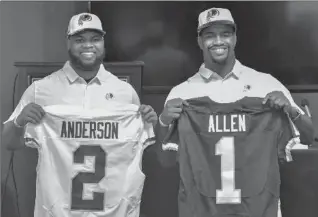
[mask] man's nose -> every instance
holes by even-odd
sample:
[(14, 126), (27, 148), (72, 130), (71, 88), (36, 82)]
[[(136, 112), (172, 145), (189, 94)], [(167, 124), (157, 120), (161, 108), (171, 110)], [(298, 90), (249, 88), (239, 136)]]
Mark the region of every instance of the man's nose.
[(218, 34), (215, 38), (214, 43), (216, 45), (222, 45), (223, 43), (222, 37), (219, 35)]
[(93, 43), (90, 41), (86, 41), (83, 45), (83, 47), (88, 48), (93, 47)]

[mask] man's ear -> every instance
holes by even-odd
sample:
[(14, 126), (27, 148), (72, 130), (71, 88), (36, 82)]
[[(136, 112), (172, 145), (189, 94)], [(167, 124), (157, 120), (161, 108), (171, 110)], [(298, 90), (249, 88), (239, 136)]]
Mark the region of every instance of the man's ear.
[(203, 49), (203, 43), (202, 39), (200, 35), (197, 36), (197, 41), (199, 46), (202, 51)]
[(69, 50), (71, 45), (70, 46), (70, 42), (71, 44), (70, 39), (68, 35), (66, 38), (66, 44), (67, 50)]

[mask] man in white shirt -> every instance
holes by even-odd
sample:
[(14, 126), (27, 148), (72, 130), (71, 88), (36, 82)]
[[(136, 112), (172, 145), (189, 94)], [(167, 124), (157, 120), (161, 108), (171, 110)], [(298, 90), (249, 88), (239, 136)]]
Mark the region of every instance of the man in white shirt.
[[(235, 48), (237, 40), (236, 32), (237, 26), (229, 10), (221, 8), (211, 8), (200, 13), (198, 20), (198, 44), (203, 53), (204, 61), (197, 73), (186, 81), (172, 88), (166, 99), (164, 108), (159, 117), (160, 126), (158, 129), (158, 140), (162, 141), (167, 134), (169, 127), (176, 120), (180, 117), (184, 105), (188, 105), (187, 99), (207, 96), (217, 103), (228, 103), (237, 101), (245, 97), (255, 97), (264, 98), (263, 103), (278, 110), (284, 110), (289, 116), (294, 124), (299, 129), (301, 143), (306, 144), (311, 144), (313, 140), (313, 127), (311, 119), (297, 106), (287, 88), (275, 78), (269, 74), (259, 72), (242, 64), (236, 59), (235, 52)], [(168, 161), (175, 162), (175, 155), (167, 153), (159, 156), (160, 160), (163, 165), (169, 165)], [(173, 146), (173, 143), (169, 143), (169, 149), (176, 151), (178, 146)], [(160, 147), (159, 153), (165, 153)]]
[(102, 63), (105, 54), (104, 41), (105, 30), (103, 30), (101, 21), (96, 15), (88, 13), (82, 13), (72, 17), (69, 23), (67, 34), (67, 46), (69, 55), (69, 59), (61, 69), (42, 79), (31, 84), (24, 93), (19, 103), (10, 117), (4, 124), (3, 131), (3, 143), (9, 150), (14, 150), (24, 146), (24, 126), (28, 123), (38, 124), (45, 114), (43, 106), (60, 104), (69, 105), (78, 105), (87, 108), (104, 108), (109, 101), (116, 101), (140, 106), (139, 110), (146, 121), (155, 125), (157, 121), (157, 114), (150, 105), (140, 105), (140, 100), (135, 90), (130, 84), (119, 79), (110, 72), (105, 69)]
[[(4, 122), (2, 140), (4, 145), (10, 150), (16, 150), (25, 147), (25, 144), (31, 146), (30, 140), (24, 140), (26, 126), (29, 122), (38, 126), (45, 115), (48, 117), (44, 109), (51, 106), (57, 105), (74, 106), (79, 107), (86, 111), (92, 111), (95, 109), (106, 109), (114, 102), (119, 103), (125, 107), (124, 105), (136, 107), (144, 122), (151, 123), (154, 127), (158, 121), (157, 114), (150, 105), (140, 105), (139, 97), (133, 87), (128, 83), (121, 80), (104, 68), (103, 61), (105, 52), (104, 43), (104, 39), (105, 31), (103, 30), (101, 21), (96, 15), (88, 13), (82, 13), (72, 17), (69, 23), (67, 34), (67, 46), (69, 55), (69, 59), (61, 69), (42, 79), (34, 82), (27, 88), (14, 111), (7, 121)], [(143, 180), (131, 181), (130, 187), (137, 192), (132, 194), (139, 196), (139, 186), (143, 186)], [(35, 207), (35, 216), (44, 216), (43, 212), (45, 208), (42, 204), (38, 202)], [(46, 198), (54, 195), (54, 191), (61, 190), (60, 187), (51, 189), (52, 194), (44, 193), (39, 190)], [(61, 154), (60, 160), (69, 162), (66, 154)], [(131, 209), (135, 209), (134, 213), (138, 213), (137, 205), (138, 199), (135, 204)], [(138, 154), (136, 162), (141, 162), (141, 156)], [(128, 125), (135, 130), (140, 130), (134, 125)], [(134, 174), (142, 178), (143, 176), (140, 172)], [(108, 212), (119, 214), (119, 210), (111, 211)], [(68, 164), (64, 167), (68, 170), (72, 169)], [(36, 201), (42, 201), (38, 194)], [(58, 156), (58, 153), (51, 153), (52, 156)], [(49, 214), (50, 210), (47, 210), (45, 216)], [(116, 166), (120, 165), (121, 161), (117, 162)], [(128, 157), (121, 151), (122, 156)], [(120, 185), (120, 189), (126, 187)], [(63, 209), (57, 209), (54, 211), (60, 211)], [(57, 157), (53, 159), (59, 161)], [(124, 175), (124, 171), (119, 171)], [(118, 110), (123, 109), (119, 106)], [(43, 152), (38, 154), (42, 156)], [(45, 201), (50, 205), (49, 201)], [(134, 204), (133, 200), (130, 204)], [(68, 111), (72, 114), (71, 110)]]
[(159, 118), (160, 126), (160, 134), (162, 138), (166, 133), (170, 124), (179, 117), (186, 99), (203, 96), (209, 96), (212, 100), (223, 103), (235, 101), (244, 97), (260, 97), (264, 98), (264, 104), (268, 104), (271, 108), (282, 109), (287, 112), (300, 132), (300, 139), (303, 144), (310, 144), (313, 140), (313, 127), (311, 119), (297, 106), (287, 88), (270, 74), (262, 73), (257, 71), (242, 64), (236, 59), (235, 52), (235, 48), (237, 40), (236, 32), (237, 26), (229, 10), (220, 8), (212, 8), (202, 12), (199, 16), (198, 30), (198, 44), (203, 53), (204, 61), (197, 73), (186, 81), (176, 86), (172, 89), (167, 97), (164, 108)]

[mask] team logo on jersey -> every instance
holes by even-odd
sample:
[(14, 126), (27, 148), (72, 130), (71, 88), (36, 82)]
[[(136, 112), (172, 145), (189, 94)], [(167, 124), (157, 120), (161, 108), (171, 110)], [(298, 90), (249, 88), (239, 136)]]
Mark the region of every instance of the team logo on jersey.
[(92, 17), (88, 14), (84, 14), (80, 16), (78, 21), (78, 25), (82, 26), (83, 24), (83, 22), (91, 21), (92, 19)]
[(243, 92), (249, 91), (251, 89), (251, 85), (245, 85), (244, 88)]
[(107, 93), (105, 97), (107, 100), (113, 99), (114, 97), (113, 93)]
[(206, 19), (208, 21), (213, 18), (217, 16), (219, 16), (220, 13), (219, 10), (212, 8), (214, 9), (212, 9), (209, 11), (208, 11)]

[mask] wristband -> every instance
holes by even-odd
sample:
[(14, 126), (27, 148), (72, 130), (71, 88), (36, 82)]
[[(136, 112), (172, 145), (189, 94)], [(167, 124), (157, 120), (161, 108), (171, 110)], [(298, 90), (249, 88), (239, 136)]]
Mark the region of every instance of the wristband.
[(169, 127), (169, 125), (164, 124), (161, 120), (161, 115), (160, 113), (158, 120), (159, 118), (159, 122), (162, 127)]

